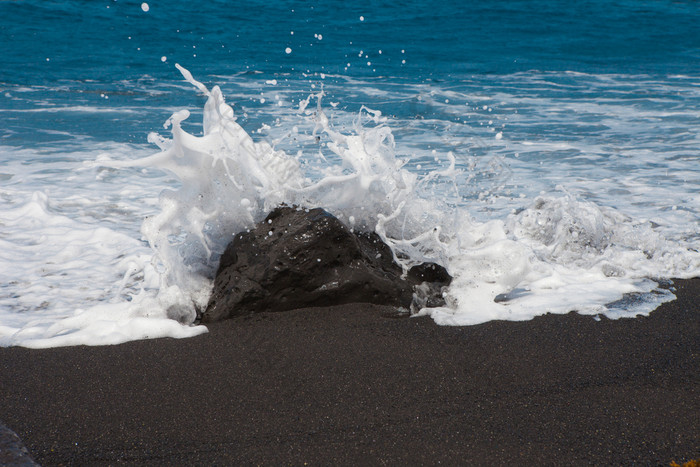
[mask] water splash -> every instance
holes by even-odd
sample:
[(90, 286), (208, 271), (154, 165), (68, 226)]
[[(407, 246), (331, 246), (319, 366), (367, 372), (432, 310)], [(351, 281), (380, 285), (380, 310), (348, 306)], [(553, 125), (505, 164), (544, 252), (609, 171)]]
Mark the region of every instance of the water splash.
[[(456, 325), (474, 324), (494, 319), (525, 320), (547, 312), (564, 313), (573, 310), (616, 318), (649, 312), (674, 295), (657, 285), (660, 279), (700, 276), (700, 260), (696, 236), (664, 238), (668, 228), (583, 199), (562, 189), (532, 198), (511, 199), (505, 204), (518, 207), (509, 216), (506, 209), (482, 209), (490, 203), (499, 206), (500, 179), (491, 185), (494, 168), (480, 160), (482, 150), (471, 153), (468, 163), (463, 163), (464, 148), (456, 146), (444, 155), (430, 155), (423, 170), (411, 159), (400, 155), (394, 136), (394, 122), (379, 111), (362, 106), (347, 129), (339, 129), (323, 108), (324, 90), (310, 95), (299, 103), (297, 116), (307, 119), (315, 150), (304, 146), (293, 155), (297, 132), (292, 129), (286, 141), (256, 141), (242, 128), (218, 86), (208, 89), (183, 68), (178, 67), (187, 81), (207, 97), (202, 120), (203, 136), (195, 136), (182, 127), (191, 114), (186, 109), (175, 113), (164, 124), (171, 136), (149, 135), (149, 141), (161, 148), (159, 153), (135, 159), (128, 149), (115, 155), (109, 151), (76, 171), (72, 165), (64, 171), (78, 177), (93, 169), (99, 182), (119, 185), (119, 172), (128, 173), (129, 185), (104, 198), (105, 207), (94, 208), (87, 199), (80, 202), (95, 209), (94, 217), (78, 214), (66, 217), (51, 206), (51, 197), (40, 193), (24, 203), (12, 200), (13, 210), (4, 210), (4, 228), (33, 234), (8, 237), (7, 251), (20, 248), (29, 253), (39, 235), (60, 235), (61, 241), (49, 242), (52, 247), (37, 283), (48, 285), (51, 290), (24, 291), (18, 302), (16, 283), (0, 289), (0, 303), (11, 308), (0, 329), (0, 345), (48, 346), (117, 343), (135, 339), (164, 336), (185, 337), (207, 332), (203, 326), (191, 326), (197, 311), (206, 305), (219, 257), (234, 233), (247, 229), (281, 203), (326, 208), (354, 230), (374, 230), (390, 245), (398, 263), (407, 268), (416, 262), (434, 261), (445, 266), (455, 279), (445, 294), (446, 307), (419, 310), (441, 324)], [(130, 219), (148, 214), (141, 227), (144, 242), (136, 240), (138, 233), (121, 229), (122, 214), (109, 221), (107, 230), (96, 227), (122, 198), (138, 196), (158, 170), (176, 175), (156, 200), (144, 203), (148, 210), (124, 213)], [(75, 269), (60, 268), (65, 244), (77, 252)], [(87, 292), (82, 286), (84, 266), (89, 264), (98, 284)], [(499, 168), (513, 162), (497, 154)], [(51, 297), (53, 303), (44, 305), (36, 297)], [(86, 193), (105, 189), (87, 184)], [(530, 163), (522, 157), (520, 166)]]
[[(195, 308), (204, 306), (218, 258), (233, 233), (248, 228), (275, 206), (283, 203), (326, 208), (354, 229), (374, 230), (390, 245), (398, 263), (407, 268), (421, 260), (442, 263), (456, 279), (446, 293), (447, 307), (421, 310), (442, 324), (472, 324), (494, 319), (527, 319), (546, 312), (620, 313), (605, 306), (631, 294), (653, 294), (654, 300), (639, 300), (625, 314), (647, 313), (673, 295), (658, 291), (654, 277), (691, 277), (700, 271), (700, 256), (689, 247), (668, 242), (647, 223), (637, 222), (615, 210), (577, 199), (571, 194), (541, 196), (507, 218), (478, 223), (469, 215), (470, 204), (459, 203), (460, 180), (469, 179), (468, 168), (459, 168), (452, 153), (446, 155), (447, 164), (421, 175), (411, 171), (397, 154), (393, 133), (382, 113), (362, 106), (349, 132), (336, 131), (322, 107), (323, 90), (302, 100), (299, 108), (314, 122), (313, 136), (322, 142), (319, 152), (323, 165), (313, 167), (314, 177), (302, 170), (301, 153), (294, 158), (263, 141), (255, 142), (237, 123), (232, 108), (226, 104), (219, 88), (208, 89), (179, 66), (186, 79), (206, 95), (202, 138), (185, 132), (180, 124), (189, 114), (185, 111), (174, 114), (166, 125), (172, 126), (172, 140), (151, 136), (164, 151), (137, 164), (162, 168), (176, 174), (183, 183), (179, 191), (167, 191), (161, 196), (162, 213), (145, 222), (143, 230), (164, 268), (162, 290), (177, 288)], [(182, 304), (186, 316), (193, 317), (193, 307)], [(312, 98), (317, 102), (315, 110), (307, 110)]]
[[(273, 208), (284, 203), (310, 208), (324, 207), (356, 230), (377, 230), (392, 247), (398, 261), (406, 267), (418, 261), (430, 260), (443, 262), (439, 222), (435, 203), (417, 196), (417, 187), (455, 174), (454, 164), (419, 181), (417, 176), (403, 167), (404, 162), (395, 157), (395, 144), (391, 130), (379, 112), (362, 106), (352, 134), (343, 134), (333, 129), (322, 108), (323, 92), (308, 97), (317, 99), (317, 108), (310, 116), (315, 124), (314, 132), (328, 138), (327, 147), (339, 162), (322, 168), (320, 177), (315, 180), (303, 174), (298, 159), (276, 149), (266, 141), (255, 142), (237, 122), (232, 108), (226, 103), (218, 86), (208, 89), (183, 68), (178, 66), (185, 79), (207, 96), (203, 118), (203, 137), (193, 136), (182, 128), (182, 122), (190, 116), (187, 110), (174, 113), (164, 126), (171, 129), (171, 140), (152, 133), (148, 139), (162, 149), (160, 153), (134, 161), (111, 162), (104, 159), (99, 162), (116, 167), (155, 167), (175, 174), (182, 184), (178, 190), (165, 190), (160, 197), (161, 212), (143, 222), (142, 232), (155, 252), (161, 276), (160, 292), (179, 297), (167, 312), (170, 317), (185, 322), (193, 320), (197, 310), (205, 307), (219, 258), (234, 233), (250, 228)], [(369, 120), (374, 126), (365, 126)]]

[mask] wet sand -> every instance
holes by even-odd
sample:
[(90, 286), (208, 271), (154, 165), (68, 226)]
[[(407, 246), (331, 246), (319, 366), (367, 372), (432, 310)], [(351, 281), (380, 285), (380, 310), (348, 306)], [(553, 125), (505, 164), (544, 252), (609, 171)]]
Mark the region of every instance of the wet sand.
[(472, 327), (438, 327), (429, 318), (397, 319), (380, 306), (356, 305), (259, 315), (209, 325), (209, 334), (185, 340), (159, 339), (102, 347), (75, 347), (40, 350), (0, 347), (0, 419), (20, 436), (35, 460), (44, 465), (103, 465), (368, 464), (555, 465), (660, 465), (700, 458), (700, 279), (676, 282), (678, 299), (659, 308), (648, 317), (612, 321), (574, 314), (542, 316), (528, 322), (492, 322)]

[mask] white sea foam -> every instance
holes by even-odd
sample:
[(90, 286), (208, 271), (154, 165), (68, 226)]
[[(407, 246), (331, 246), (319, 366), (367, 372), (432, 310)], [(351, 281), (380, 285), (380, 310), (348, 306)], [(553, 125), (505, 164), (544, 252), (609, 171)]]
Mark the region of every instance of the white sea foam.
[[(673, 295), (656, 287), (653, 277), (691, 277), (700, 271), (700, 255), (686, 246), (667, 241), (647, 222), (635, 221), (617, 211), (579, 200), (569, 193), (538, 197), (530, 206), (502, 220), (479, 222), (471, 217), (468, 205), (451, 206), (443, 201), (466, 170), (455, 167), (455, 156), (448, 154), (446, 163), (421, 177), (404, 167), (405, 161), (398, 158), (391, 128), (380, 112), (363, 107), (349, 133), (342, 133), (333, 128), (321, 105), (322, 92), (303, 100), (299, 110), (308, 113), (315, 123), (314, 135), (325, 138), (321, 155), (326, 163), (314, 178), (305, 177), (297, 160), (263, 142), (254, 142), (236, 122), (218, 87), (208, 90), (183, 70), (184, 77), (208, 96), (204, 117), (204, 137), (197, 138), (184, 131), (180, 124), (188, 113), (176, 113), (171, 119), (173, 139), (159, 141), (165, 152), (131, 164), (160, 167), (177, 174), (184, 186), (178, 191), (166, 194), (162, 201), (163, 212), (145, 225), (143, 229), (167, 270), (167, 286), (183, 290), (189, 301), (200, 307), (206, 302), (205, 285), (211, 281), (216, 261), (232, 233), (244, 229), (264, 216), (268, 210), (282, 202), (324, 207), (355, 228), (376, 230), (392, 248), (398, 261), (407, 267), (418, 261), (436, 261), (445, 265), (456, 280), (446, 293), (448, 308), (421, 310), (443, 324), (471, 324), (493, 319), (527, 319), (545, 312), (561, 313), (574, 310), (620, 316), (620, 309), (610, 311), (606, 305), (620, 300), (627, 294), (650, 294), (649, 299), (627, 304), (629, 314), (645, 313)], [(312, 97), (319, 101), (314, 111), (306, 110)]]
[[(0, 153), (6, 156), (10, 150), (17, 161), (4, 163), (3, 171), (8, 172), (0, 191), (0, 346), (21, 345), (29, 347), (50, 347), (81, 344), (94, 345), (114, 344), (146, 337), (186, 337), (206, 332), (205, 328), (182, 324), (167, 317), (167, 294), (155, 298), (161, 277), (151, 263), (153, 254), (148, 245), (139, 239), (138, 230), (142, 215), (156, 208), (158, 186), (164, 186), (165, 180), (144, 174), (127, 182), (114, 178), (115, 170), (102, 167), (87, 168), (81, 160), (95, 156), (90, 152), (64, 153), (57, 157), (32, 150), (17, 151), (10, 148), (0, 148)], [(134, 153), (133, 148), (122, 145), (108, 147), (93, 143), (91, 148), (108, 152), (112, 160)], [(31, 191), (37, 187), (43, 187), (42, 191)]]
[[(466, 325), (497, 319), (523, 320), (547, 312), (603, 313), (614, 318), (647, 312), (674, 296), (656, 283), (663, 278), (700, 276), (698, 171), (688, 170), (696, 154), (697, 137), (685, 131), (683, 139), (652, 147), (652, 116), (639, 119), (623, 102), (564, 102), (551, 94), (559, 77), (541, 76), (544, 95), (526, 100), (508, 93), (508, 78), (500, 89), (462, 90), (423, 85), (392, 86), (335, 77), (352, 97), (381, 106), (383, 102), (406, 102), (414, 118), (394, 117), (364, 106), (349, 112), (338, 95), (328, 110), (322, 104), (324, 94), (334, 93), (332, 77), (326, 76), (326, 87), (309, 95), (282, 85), (283, 77), (277, 76), (275, 90), (268, 93), (270, 77), (234, 76), (234, 96), (247, 102), (234, 112), (218, 86), (208, 88), (181, 69), (187, 81), (206, 96), (201, 137), (189, 122), (190, 112), (178, 109), (166, 123), (170, 137), (151, 134), (148, 139), (162, 150), (146, 157), (144, 148), (80, 140), (90, 150), (55, 154), (15, 149), (0, 167), (0, 237), (4, 253), (0, 258), (0, 345), (48, 346), (113, 343), (158, 336), (186, 337), (207, 331), (204, 327), (190, 325), (207, 300), (218, 259), (233, 233), (246, 229), (280, 203), (326, 208), (356, 230), (375, 230), (388, 242), (402, 266), (429, 260), (444, 264), (455, 279), (445, 294), (447, 307), (420, 310), (441, 324)], [(665, 126), (681, 125), (690, 115), (685, 107), (662, 117)], [(571, 124), (564, 114), (577, 113), (582, 130), (560, 134), (553, 130)], [(592, 85), (624, 89), (617, 79), (581, 76)], [(644, 144), (620, 140), (619, 132), (637, 135)], [(241, 117), (257, 130), (246, 132), (237, 119)]]
[[(158, 284), (158, 275), (150, 264), (151, 252), (133, 238), (109, 228), (89, 223), (83, 223), (54, 212), (46, 194), (36, 191), (30, 201), (15, 208), (3, 211), (3, 230), (14, 232), (12, 237), (0, 239), (0, 264), (0, 282), (4, 285), (0, 291), (0, 304), (3, 310), (0, 328), (0, 345), (22, 345), (32, 347), (47, 347), (82, 344), (94, 345), (113, 344), (140, 338), (165, 336), (184, 337), (198, 334), (204, 330), (183, 326), (152, 307), (140, 313), (136, 305), (143, 305), (144, 298), (134, 293), (145, 288), (154, 289)], [(152, 319), (143, 319), (150, 314)]]

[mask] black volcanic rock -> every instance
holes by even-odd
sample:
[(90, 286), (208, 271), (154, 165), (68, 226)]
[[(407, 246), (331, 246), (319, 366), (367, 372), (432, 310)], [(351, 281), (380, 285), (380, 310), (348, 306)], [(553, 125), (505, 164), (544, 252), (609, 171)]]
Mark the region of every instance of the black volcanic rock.
[(411, 311), (417, 311), (425, 307), (437, 307), (446, 305), (442, 293), (444, 287), (448, 286), (451, 282), (452, 278), (445, 268), (435, 263), (423, 263), (410, 268), (407, 274), (407, 279), (413, 286), (414, 292), (411, 307)]
[(28, 451), (17, 434), (1, 423), (0, 424), (0, 465), (7, 466), (39, 466), (31, 457)]
[[(451, 278), (441, 266), (430, 263), (412, 268), (407, 275), (407, 280), (401, 279), (402, 269), (394, 261), (390, 248), (374, 233), (354, 233), (332, 215), (320, 208), (308, 210), (291, 207), (281, 207), (272, 211), (265, 220), (248, 232), (236, 234), (221, 258), (210, 300), (200, 318), (203, 323), (265, 311), (281, 311), (307, 307), (326, 306), (353, 303), (368, 303), (394, 306), (407, 309), (413, 306), (435, 306), (443, 304), (441, 287), (450, 283)], [(417, 293), (414, 298), (414, 285)]]

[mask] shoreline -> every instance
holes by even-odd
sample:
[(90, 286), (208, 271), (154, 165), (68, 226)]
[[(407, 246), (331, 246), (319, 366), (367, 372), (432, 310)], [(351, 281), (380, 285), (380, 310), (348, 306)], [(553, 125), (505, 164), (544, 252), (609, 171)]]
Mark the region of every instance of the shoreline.
[(408, 463), (433, 464), (614, 464), (667, 465), (700, 457), (700, 279), (674, 280), (677, 299), (662, 305), (647, 317), (596, 320), (576, 313), (540, 316), (524, 322), (495, 321), (468, 327), (440, 327), (427, 317), (408, 319), (391, 318), (390, 308), (362, 304), (262, 314), (210, 324), (208, 333), (188, 339), (153, 339), (101, 347), (67, 347), (48, 349), (0, 348), (0, 391), (5, 395), (0, 420), (19, 435), (35, 461), (42, 465), (75, 464), (108, 465), (304, 464)]

